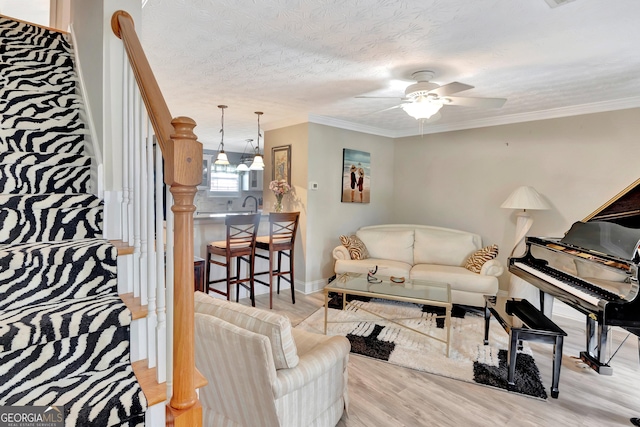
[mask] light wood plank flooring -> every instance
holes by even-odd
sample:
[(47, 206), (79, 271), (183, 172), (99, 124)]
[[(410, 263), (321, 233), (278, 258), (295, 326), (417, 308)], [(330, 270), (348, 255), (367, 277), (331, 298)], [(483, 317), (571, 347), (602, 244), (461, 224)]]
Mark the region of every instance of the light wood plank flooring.
[[(638, 339), (633, 335), (629, 337), (611, 363), (614, 372), (613, 376), (602, 376), (589, 369), (580, 367), (573, 358), (584, 348), (584, 326), (581, 322), (556, 316), (553, 320), (569, 334), (564, 344), (563, 361), (559, 386), (560, 394), (558, 399), (538, 400), (486, 387), (399, 367), (383, 362), (351, 354), (349, 365), (349, 388), (350, 400), (349, 415), (342, 418), (338, 427), (412, 426), (630, 426), (629, 418), (640, 416), (640, 369), (638, 361)], [(295, 326), (323, 305), (323, 296), (320, 292), (308, 296), (296, 292), (296, 304), (292, 306), (289, 290), (283, 290), (280, 295), (274, 294), (274, 311), (286, 314)], [(551, 381), (552, 346), (530, 343), (548, 395)], [(614, 342), (618, 345), (627, 334), (622, 329), (613, 329)], [(268, 295), (259, 295), (257, 299), (257, 306), (268, 309)]]

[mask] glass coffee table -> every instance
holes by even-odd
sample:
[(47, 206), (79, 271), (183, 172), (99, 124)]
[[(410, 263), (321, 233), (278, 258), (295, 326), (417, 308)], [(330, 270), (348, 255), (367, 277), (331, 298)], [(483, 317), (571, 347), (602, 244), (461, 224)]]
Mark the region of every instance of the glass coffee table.
[(338, 275), (335, 280), (324, 287), (325, 301), (324, 333), (327, 334), (327, 323), (334, 323), (328, 320), (329, 291), (342, 294), (343, 311), (351, 303), (347, 301), (347, 295), (355, 295), (380, 299), (430, 305), (445, 308), (445, 316), (437, 315), (436, 318), (445, 318), (446, 339), (439, 338), (405, 325), (397, 320), (406, 320), (406, 318), (396, 319), (385, 317), (377, 313), (358, 307), (358, 309), (422, 335), (446, 344), (446, 354), (449, 358), (451, 313), (452, 306), (450, 285), (446, 283), (418, 280), (405, 279), (403, 283), (392, 282), (389, 277), (375, 276), (379, 283), (372, 283), (367, 280), (367, 275), (348, 273)]

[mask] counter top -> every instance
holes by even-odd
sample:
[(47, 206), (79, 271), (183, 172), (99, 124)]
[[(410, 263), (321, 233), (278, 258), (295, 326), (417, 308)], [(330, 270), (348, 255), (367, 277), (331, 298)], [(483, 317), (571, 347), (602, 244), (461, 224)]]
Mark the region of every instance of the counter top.
[[(254, 213), (249, 211), (231, 211), (227, 212), (196, 212), (194, 216), (194, 221), (200, 221), (224, 222), (224, 220), (227, 216), (244, 215), (248, 215)], [(258, 213), (263, 216), (268, 215), (268, 212), (263, 212), (262, 210), (258, 210), (257, 214)]]

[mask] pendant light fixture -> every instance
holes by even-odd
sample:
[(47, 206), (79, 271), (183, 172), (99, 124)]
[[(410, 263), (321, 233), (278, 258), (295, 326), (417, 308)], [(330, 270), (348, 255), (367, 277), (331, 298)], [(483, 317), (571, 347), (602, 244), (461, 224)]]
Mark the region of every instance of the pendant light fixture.
[(251, 151), (254, 151), (253, 144), (252, 146), (253, 139), (247, 139), (246, 142), (245, 148), (241, 156), (239, 165), (237, 166), (236, 171), (241, 172), (245, 172), (250, 170), (248, 165), (246, 164), (249, 160), (253, 161), (253, 159), (250, 153), (251, 152), (247, 152), (247, 147), (251, 147)]
[(225, 105), (217, 105), (221, 110), (221, 131), (220, 129), (221, 137), (221, 141), (219, 146), (219, 150), (218, 154), (214, 163), (216, 165), (229, 165), (228, 157), (224, 150), (224, 110), (228, 107)]
[(252, 170), (264, 170), (264, 163), (262, 155), (260, 153), (260, 117), (264, 112), (254, 112), (258, 117), (258, 133), (257, 140), (256, 153), (252, 163), (249, 169)]

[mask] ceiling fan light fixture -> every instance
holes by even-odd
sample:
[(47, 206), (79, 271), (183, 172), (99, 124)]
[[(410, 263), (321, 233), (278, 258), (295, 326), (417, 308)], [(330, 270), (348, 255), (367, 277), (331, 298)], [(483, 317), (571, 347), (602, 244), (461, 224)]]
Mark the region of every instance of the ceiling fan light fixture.
[(417, 120), (424, 119), (428, 119), (434, 115), (442, 108), (443, 104), (438, 102), (432, 102), (427, 99), (423, 98), (411, 103), (402, 104), (401, 107), (407, 114)]

